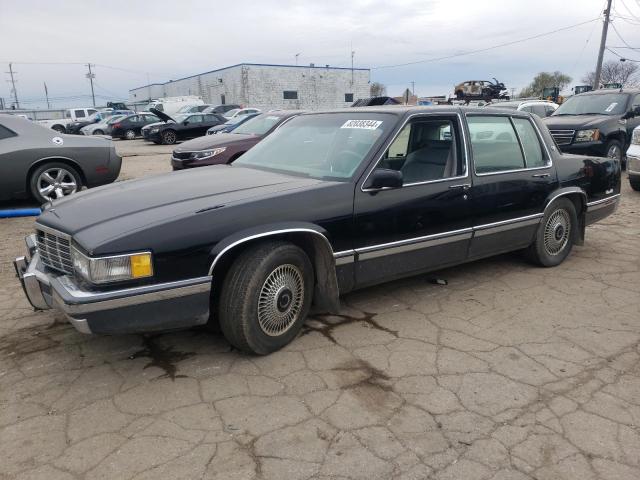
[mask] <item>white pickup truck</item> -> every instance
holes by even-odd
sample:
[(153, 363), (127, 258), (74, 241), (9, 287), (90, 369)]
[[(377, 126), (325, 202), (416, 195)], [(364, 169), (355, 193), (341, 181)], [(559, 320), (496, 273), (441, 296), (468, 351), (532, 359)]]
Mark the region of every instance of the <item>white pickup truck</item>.
[(42, 125), (50, 128), (60, 133), (66, 133), (66, 126), (75, 121), (85, 119), (98, 111), (96, 108), (74, 108), (65, 110), (63, 119), (45, 120), (37, 121)]

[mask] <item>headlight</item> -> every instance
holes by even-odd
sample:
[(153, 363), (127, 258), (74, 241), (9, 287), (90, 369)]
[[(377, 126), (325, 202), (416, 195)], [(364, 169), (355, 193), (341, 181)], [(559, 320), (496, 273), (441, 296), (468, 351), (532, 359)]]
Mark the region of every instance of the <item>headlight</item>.
[(587, 129), (585, 130), (578, 130), (577, 132), (575, 141), (580, 142), (595, 141), (599, 139), (600, 133), (598, 129)]
[(76, 247), (72, 247), (71, 252), (72, 259), (75, 271), (86, 280), (95, 284), (99, 284), (127, 280), (149, 277), (153, 275), (152, 256), (150, 252), (142, 252), (131, 254), (91, 258), (80, 252)]
[(151, 130), (150, 128), (150, 133), (157, 133), (159, 132), (159, 128), (152, 128)]
[(190, 158), (195, 159), (200, 159), (212, 157), (220, 154), (226, 151), (226, 147), (218, 147), (220, 148), (215, 148), (210, 150), (195, 152), (190, 155)]
[(640, 145), (640, 129), (635, 129), (633, 132), (632, 137), (632, 141), (631, 143), (635, 145)]

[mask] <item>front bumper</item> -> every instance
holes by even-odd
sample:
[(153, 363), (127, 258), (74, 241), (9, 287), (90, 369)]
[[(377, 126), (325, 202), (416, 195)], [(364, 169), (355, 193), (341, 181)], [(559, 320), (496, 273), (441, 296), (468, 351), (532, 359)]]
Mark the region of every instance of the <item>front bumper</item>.
[(181, 281), (104, 291), (91, 290), (80, 285), (70, 276), (55, 272), (44, 265), (36, 248), (35, 234), (26, 238), (27, 250), (26, 255), (14, 259), (14, 266), (28, 300), (36, 310), (54, 309), (63, 312), (74, 327), (83, 333), (118, 334), (147, 332), (183, 328), (205, 324), (209, 317), (211, 277), (200, 277)]
[(592, 141), (588, 142), (572, 142), (571, 144), (563, 145), (558, 146), (562, 152), (566, 153), (584, 155), (589, 155), (602, 157), (606, 156), (606, 144), (601, 141)]
[(627, 171), (630, 176), (636, 177), (640, 176), (640, 145), (631, 145), (627, 151)]

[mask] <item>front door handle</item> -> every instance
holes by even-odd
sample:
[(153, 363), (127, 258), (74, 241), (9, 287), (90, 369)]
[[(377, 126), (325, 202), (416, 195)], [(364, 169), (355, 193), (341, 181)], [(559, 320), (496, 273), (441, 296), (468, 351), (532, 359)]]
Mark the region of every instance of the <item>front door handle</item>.
[(457, 185), (451, 185), (447, 188), (452, 189), (461, 189), (465, 191), (469, 190), (471, 188), (471, 184), (459, 184)]
[(550, 177), (550, 174), (548, 173), (543, 173), (539, 174), (535, 174), (531, 176), (534, 178), (545, 178)]

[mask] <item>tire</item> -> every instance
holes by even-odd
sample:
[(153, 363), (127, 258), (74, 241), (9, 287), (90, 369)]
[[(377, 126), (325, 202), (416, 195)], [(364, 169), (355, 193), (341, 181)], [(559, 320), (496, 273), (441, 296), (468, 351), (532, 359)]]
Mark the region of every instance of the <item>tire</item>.
[(60, 125), (55, 125), (51, 127), (54, 131), (55, 131), (62, 134), (66, 133), (66, 130), (64, 126)]
[(93, 135), (104, 135), (104, 132), (102, 130), (98, 129), (93, 131)]
[(82, 189), (82, 178), (76, 169), (66, 164), (57, 162), (52, 162), (39, 166), (31, 175), (29, 182), (30, 190), (33, 197), (42, 204), (50, 201), (70, 195)]
[(527, 249), (527, 255), (529, 259), (540, 266), (549, 267), (557, 266), (567, 258), (572, 249), (578, 226), (577, 215), (573, 202), (565, 198), (561, 198), (549, 205), (536, 234), (535, 242)]
[(605, 154), (607, 158), (617, 158), (622, 164), (623, 156), (624, 158), (623, 152), (623, 148), (622, 143), (618, 140), (614, 139), (607, 142), (605, 150), (607, 154)]
[(166, 130), (161, 133), (161, 136), (162, 144), (169, 145), (175, 144), (177, 139), (177, 136), (175, 131), (171, 130)]
[(130, 129), (129, 129), (124, 132), (124, 139), (129, 140), (133, 140), (136, 138), (136, 134), (134, 130)]
[(635, 178), (629, 177), (629, 180), (631, 188), (636, 191), (640, 191), (640, 178)]
[(303, 250), (292, 244), (280, 241), (267, 241), (250, 248), (235, 260), (226, 276), (221, 292), (218, 311), (220, 327), (227, 340), (235, 347), (246, 352), (261, 355), (265, 355), (280, 349), (292, 341), (301, 329), (311, 305), (314, 285), (313, 268), (309, 259)]

